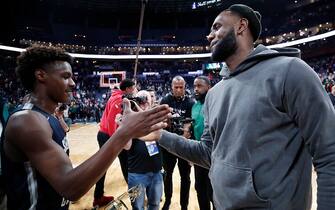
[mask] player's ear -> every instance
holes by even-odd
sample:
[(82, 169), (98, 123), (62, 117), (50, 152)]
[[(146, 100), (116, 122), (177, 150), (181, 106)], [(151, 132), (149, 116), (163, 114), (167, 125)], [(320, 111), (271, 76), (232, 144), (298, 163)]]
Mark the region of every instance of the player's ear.
[(40, 82), (40, 83), (44, 83), (46, 81), (47, 77), (47, 72), (42, 69), (38, 68), (40, 69), (36, 69), (34, 73), (36, 80)]

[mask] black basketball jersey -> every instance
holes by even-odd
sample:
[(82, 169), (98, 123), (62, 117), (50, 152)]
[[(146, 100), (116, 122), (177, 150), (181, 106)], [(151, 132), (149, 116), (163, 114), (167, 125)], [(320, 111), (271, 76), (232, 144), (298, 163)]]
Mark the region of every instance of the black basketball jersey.
[[(8, 209), (13, 210), (67, 210), (69, 206), (69, 201), (65, 199), (53, 189), (53, 188), (39, 173), (30, 163), (30, 161), (22, 162), (13, 162), (7, 157), (3, 149), (3, 144), (2, 142), (1, 155), (2, 172), (5, 184), (5, 189), (7, 196), (7, 203)], [(30, 103), (28, 103), (15, 111), (30, 110), (37, 111), (46, 117), (49, 123), (53, 133), (52, 136), (53, 140), (69, 155), (69, 149), (66, 135), (57, 118), (50, 114), (42, 110)], [(5, 141), (4, 137), (2, 141)]]

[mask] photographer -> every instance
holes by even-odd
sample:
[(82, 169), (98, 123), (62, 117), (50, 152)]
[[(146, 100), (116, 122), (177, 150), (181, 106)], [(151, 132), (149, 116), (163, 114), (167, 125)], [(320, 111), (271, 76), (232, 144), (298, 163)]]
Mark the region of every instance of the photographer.
[[(163, 179), (161, 171), (162, 167), (162, 159), (160, 153), (160, 149), (159, 145), (155, 141), (151, 142), (144, 142), (140, 140), (135, 138), (135, 139), (130, 140), (125, 149), (128, 150), (128, 187), (129, 189), (135, 186), (140, 185), (142, 186), (142, 192), (132, 203), (133, 210), (147, 209), (143, 206), (145, 202), (145, 194), (147, 197), (147, 208), (151, 210), (159, 210), (160, 200), (162, 196), (163, 188)], [(153, 101), (151, 97), (149, 92), (143, 90), (138, 92), (135, 98), (129, 100), (133, 103), (137, 103), (139, 107), (136, 109), (147, 110), (153, 106)]]
[[(165, 202), (162, 210), (168, 210), (171, 203), (171, 199), (173, 191), (172, 175), (177, 161), (178, 159), (178, 165), (179, 171), (181, 178), (181, 183), (180, 200), (181, 210), (186, 210), (188, 205), (190, 185), (190, 175), (191, 167), (189, 163), (181, 158), (178, 157), (173, 154), (162, 148), (163, 160), (163, 167), (166, 173), (164, 181)], [(167, 104), (173, 109), (174, 117), (171, 119), (167, 129), (168, 131), (179, 134), (183, 134), (183, 129), (180, 129), (180, 126), (175, 125), (180, 123), (179, 121), (187, 118), (191, 118), (191, 111), (194, 101), (190, 98), (185, 95), (185, 82), (184, 78), (180, 76), (175, 76), (172, 81), (172, 94), (168, 94), (167, 96), (162, 99), (161, 104)]]

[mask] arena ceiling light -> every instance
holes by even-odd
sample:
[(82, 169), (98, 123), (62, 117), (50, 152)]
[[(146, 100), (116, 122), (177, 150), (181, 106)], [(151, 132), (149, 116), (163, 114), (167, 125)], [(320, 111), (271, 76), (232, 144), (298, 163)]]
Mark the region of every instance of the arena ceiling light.
[(327, 32), (323, 34), (317, 35), (310, 37), (305, 38), (293, 41), (278, 44), (267, 46), (270, 48), (280, 48), (292, 46), (297, 45), (314, 41), (327, 38), (335, 35), (335, 30), (332, 31), (328, 32)]
[[(293, 46), (318, 40), (327, 38), (335, 35), (335, 30), (322, 34), (318, 35), (297, 40), (289, 42), (282, 43), (268, 46), (270, 48), (279, 48)], [(191, 54), (169, 55), (139, 55), (139, 59), (184, 59), (203, 58), (207, 58), (211, 56), (211, 53), (205, 53), (201, 54)], [(137, 55), (106, 55), (88, 54), (84, 54), (70, 53), (70, 55), (76, 58), (82, 58), (99, 59), (124, 60), (135, 59)], [(21, 52), (25, 50), (24, 48), (20, 48), (1, 45), (0, 46), (0, 50), (4, 50), (16, 52)]]
[(12, 47), (8, 46), (0, 45), (0, 49), (3, 50), (15, 52), (21, 52), (26, 50), (23, 48)]

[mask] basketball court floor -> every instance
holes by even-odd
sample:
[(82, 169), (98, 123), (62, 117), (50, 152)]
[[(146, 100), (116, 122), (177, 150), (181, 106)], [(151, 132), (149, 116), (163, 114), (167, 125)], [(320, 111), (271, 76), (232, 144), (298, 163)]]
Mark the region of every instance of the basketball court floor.
[[(96, 139), (96, 135), (98, 131), (98, 124), (86, 124), (84, 125), (74, 125), (71, 130), (68, 134), (68, 138), (70, 147), (70, 157), (72, 161), (74, 167), (78, 165), (95, 153), (98, 149), (98, 144)], [(112, 195), (115, 197), (119, 196), (127, 190), (127, 185), (123, 178), (120, 167), (118, 159), (116, 159), (108, 170), (105, 183), (105, 195)], [(70, 205), (70, 210), (88, 210), (92, 209), (94, 186), (90, 191), (79, 200), (75, 202)], [(170, 208), (172, 210), (180, 210), (179, 202), (180, 182), (180, 177), (178, 173), (178, 167), (176, 167), (174, 172), (173, 179), (174, 188), (173, 193), (172, 202)], [(189, 210), (199, 210), (195, 188), (194, 190), (194, 173), (192, 168), (191, 177), (191, 185), (189, 201)], [(316, 191), (315, 174), (313, 171), (313, 201), (312, 210), (316, 210)], [(129, 209), (131, 209), (130, 201), (127, 198), (125, 203), (126, 203)], [(164, 194), (162, 198), (161, 207), (164, 203)]]

